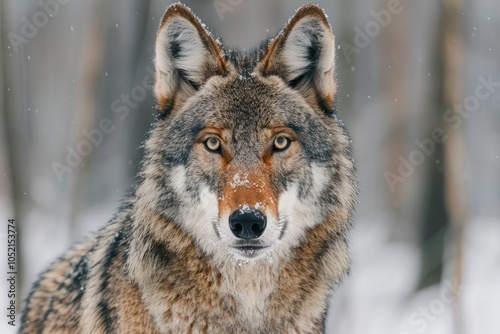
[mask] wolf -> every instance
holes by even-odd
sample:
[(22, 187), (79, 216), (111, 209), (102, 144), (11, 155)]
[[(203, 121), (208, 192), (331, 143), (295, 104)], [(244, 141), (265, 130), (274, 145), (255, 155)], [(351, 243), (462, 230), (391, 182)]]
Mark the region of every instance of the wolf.
[(349, 235), (358, 193), (350, 139), (335, 111), (335, 37), (323, 10), (313, 4), (300, 8), (278, 35), (250, 53), (225, 49), (187, 7), (177, 3), (167, 7), (156, 37), (154, 92), (160, 113), (145, 143), (145, 155), (139, 172), (140, 182), (108, 224), (98, 232), (70, 250), (40, 275), (25, 302), (20, 333), (249, 333), (324, 333), (329, 296), (350, 270)]

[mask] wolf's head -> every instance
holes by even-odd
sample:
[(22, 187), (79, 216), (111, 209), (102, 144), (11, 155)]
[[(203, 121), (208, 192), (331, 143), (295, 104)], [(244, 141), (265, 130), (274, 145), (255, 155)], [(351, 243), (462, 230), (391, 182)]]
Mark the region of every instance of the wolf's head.
[(220, 261), (235, 258), (249, 260), (286, 257), (306, 239), (306, 234), (325, 223), (338, 231), (348, 223), (356, 195), (353, 163), (350, 154), (350, 140), (335, 115), (334, 106), (336, 87), (334, 77), (335, 46), (333, 33), (325, 15), (319, 7), (312, 5), (303, 6), (274, 39), (252, 54), (224, 50), (190, 11), (182, 5), (176, 4), (169, 7), (162, 20), (156, 40), (156, 73), (155, 94), (163, 117), (159, 120), (146, 143), (146, 155), (142, 172), (143, 182), (138, 191), (140, 202), (176, 224), (195, 239), (197, 247)]

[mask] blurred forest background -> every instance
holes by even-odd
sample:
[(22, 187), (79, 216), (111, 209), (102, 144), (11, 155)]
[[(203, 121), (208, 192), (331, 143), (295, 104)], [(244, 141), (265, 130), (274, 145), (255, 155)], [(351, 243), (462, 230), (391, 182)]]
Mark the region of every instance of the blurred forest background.
[[(338, 110), (353, 138), (361, 190), (360, 203), (352, 236), (354, 263), (351, 275), (333, 296), (327, 327), (327, 333), (499, 333), (500, 325), (500, 6), (499, 0), (316, 0), (329, 16), (337, 41)], [(18, 291), (22, 299), (38, 273), (64, 250), (107, 222), (127, 190), (137, 181), (135, 177), (143, 152), (141, 148), (155, 113), (151, 90), (155, 32), (169, 1), (149, 0), (124, 1), (114, 0), (46, 0), (34, 1), (0, 0), (0, 215), (5, 227), (7, 218), (16, 217), (18, 232)], [(273, 36), (303, 2), (296, 0), (185, 0), (187, 4), (227, 46), (250, 49), (264, 38)], [(6, 228), (0, 229), (0, 268), (6, 268)], [(7, 306), (5, 279), (0, 280), (0, 309)], [(0, 332), (9, 333), (12, 329), (1, 320)], [(117, 107), (129, 112), (116, 114)]]

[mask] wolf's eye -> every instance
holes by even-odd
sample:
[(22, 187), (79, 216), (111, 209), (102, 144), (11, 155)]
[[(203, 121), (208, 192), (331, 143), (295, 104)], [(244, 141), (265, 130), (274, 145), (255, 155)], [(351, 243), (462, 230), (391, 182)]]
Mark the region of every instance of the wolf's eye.
[(278, 135), (274, 140), (273, 147), (274, 151), (283, 151), (287, 149), (290, 145), (291, 141), (290, 139), (282, 135)]
[(219, 139), (215, 137), (211, 137), (204, 142), (206, 149), (210, 151), (216, 152), (220, 150), (221, 144)]

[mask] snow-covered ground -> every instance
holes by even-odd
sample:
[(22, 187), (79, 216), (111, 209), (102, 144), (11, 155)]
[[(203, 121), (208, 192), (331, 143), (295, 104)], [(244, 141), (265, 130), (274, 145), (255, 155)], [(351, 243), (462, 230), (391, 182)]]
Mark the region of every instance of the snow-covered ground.
[[(464, 249), (465, 257), (465, 266), (464, 281), (459, 294), (453, 294), (453, 278), (446, 279), (440, 286), (434, 286), (415, 293), (419, 261), (417, 249), (409, 245), (389, 241), (389, 232), (374, 222), (359, 222), (352, 236), (354, 261), (351, 276), (333, 297), (332, 308), (327, 327), (327, 333), (358, 334), (412, 334), (416, 333), (437, 334), (459, 333), (470, 334), (499, 334), (500, 323), (500, 221), (481, 219), (474, 219), (468, 224)], [(457, 302), (461, 305), (463, 312), (459, 332), (455, 328), (454, 308)]]

